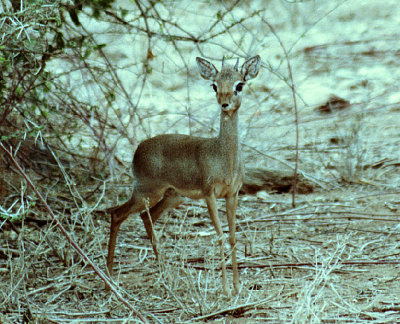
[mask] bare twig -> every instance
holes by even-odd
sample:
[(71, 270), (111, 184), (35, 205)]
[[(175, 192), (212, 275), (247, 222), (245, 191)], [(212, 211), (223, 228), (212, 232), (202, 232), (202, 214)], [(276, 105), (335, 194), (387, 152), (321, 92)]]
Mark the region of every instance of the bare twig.
[(292, 92), (293, 102), (295, 115), (296, 135), (295, 163), (293, 178), (292, 193), (292, 207), (295, 207), (296, 190), (297, 182), (298, 167), (299, 153), (299, 118), (297, 104), (296, 95), (296, 91), (293, 76), (292, 70), (289, 58), (288, 53), (285, 46), (273, 27), (264, 17), (261, 17), (262, 21), (267, 25), (279, 43), (284, 53), (287, 64), (289, 74), (290, 84), (289, 84)]

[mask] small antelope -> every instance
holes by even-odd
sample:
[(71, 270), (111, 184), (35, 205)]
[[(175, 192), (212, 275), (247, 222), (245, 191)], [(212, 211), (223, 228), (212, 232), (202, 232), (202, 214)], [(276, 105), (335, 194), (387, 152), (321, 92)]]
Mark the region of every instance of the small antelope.
[(140, 212), (148, 236), (153, 246), (154, 253), (158, 259), (154, 233), (152, 226), (165, 211), (175, 208), (183, 202), (183, 197), (188, 197), (194, 199), (205, 199), (212, 223), (217, 233), (219, 240), (222, 274), (223, 292), (229, 296), (226, 274), (223, 233), (217, 210), (217, 198), (225, 198), (231, 250), (233, 274), (233, 282), (235, 293), (239, 292), (239, 277), (236, 253), (236, 246), (235, 227), (238, 193), (243, 181), (244, 174), (240, 156), (240, 146), (238, 136), (238, 111), (241, 104), (243, 86), (247, 81), (256, 77), (260, 68), (261, 57), (257, 55), (245, 61), (239, 72), (238, 59), (234, 67), (226, 65), (222, 59), (222, 67), (220, 72), (211, 62), (199, 57), (195, 58), (201, 77), (212, 82), (212, 87), (216, 94), (217, 100), (221, 110), (219, 135), (214, 138), (204, 138), (185, 135), (171, 134), (155, 136), (142, 142), (138, 147), (133, 158), (133, 171), (134, 179), (132, 196), (129, 200), (120, 206), (109, 209), (111, 217), (110, 235), (107, 262), (108, 271), (111, 277), (117, 235), (120, 225), (132, 213)]

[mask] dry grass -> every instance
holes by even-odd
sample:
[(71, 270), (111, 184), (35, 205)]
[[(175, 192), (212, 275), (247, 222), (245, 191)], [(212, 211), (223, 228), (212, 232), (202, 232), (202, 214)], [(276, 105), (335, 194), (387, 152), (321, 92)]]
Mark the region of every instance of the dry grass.
[[(115, 280), (130, 303), (152, 322), (172, 322), (220, 320), (236, 321), (248, 319), (256, 322), (269, 321), (315, 322), (358, 321), (394, 322), (400, 319), (399, 248), (399, 229), (400, 214), (383, 207), (377, 208), (376, 200), (384, 198), (387, 206), (398, 206), (398, 195), (365, 194), (365, 186), (354, 185), (346, 188), (346, 192), (353, 191), (353, 197), (349, 200), (343, 199), (343, 190), (316, 193), (299, 198), (298, 206), (292, 210), (289, 195), (263, 195), (242, 197), (238, 214), (238, 248), (242, 289), (240, 296), (229, 298), (222, 296), (217, 242), (204, 205), (200, 204), (184, 206), (156, 224), (162, 258), (157, 265), (139, 217), (131, 217), (121, 229), (118, 244)], [(2, 231), (3, 242), (1, 264), (1, 298), (2, 322), (13, 322), (24, 317), (34, 321), (74, 322), (101, 321), (121, 322), (134, 319), (120, 302), (105, 292), (103, 283), (75, 253), (51, 223), (40, 227), (27, 219), (22, 225), (15, 224)], [(83, 210), (78, 210), (62, 221), (70, 226), (70, 233), (101, 268), (104, 264), (109, 223), (104, 216), (92, 217)]]
[[(303, 39), (301, 22), (272, 21), (286, 43), (291, 44), (293, 32), (304, 42), (290, 53), (300, 102), (300, 171), (319, 186), (313, 194), (298, 195), (296, 207), (292, 207), (290, 194), (259, 193), (240, 197), (237, 222), (238, 256), (242, 288), (240, 295), (228, 298), (221, 294), (220, 263), (216, 236), (203, 202), (190, 202), (164, 217), (155, 225), (161, 260), (156, 262), (140, 218), (134, 214), (121, 226), (116, 249), (115, 280), (123, 297), (151, 323), (202, 322), (222, 323), (271, 322), (315, 323), (358, 322), (391, 323), (400, 321), (400, 198), (399, 152), (400, 140), (400, 101), (398, 93), (398, 30), (391, 29), (381, 40), (380, 24), (374, 25), (375, 13), (389, 26), (395, 25), (397, 3), (393, 1), (386, 7), (375, 1), (376, 6), (357, 8), (350, 15), (345, 5), (327, 18), (329, 28), (317, 25)], [(140, 321), (115, 295), (104, 292), (104, 284), (59, 231), (38, 199), (23, 179), (0, 163), (0, 216), (0, 322), (67, 323), (103, 322), (128, 323)], [(76, 162), (79, 167), (61, 171), (61, 165), (55, 165), (56, 174), (45, 178), (25, 167), (59, 220), (71, 236), (99, 268), (104, 269), (110, 222), (103, 209), (126, 199), (129, 194), (129, 161), (131, 156), (129, 128), (123, 122), (106, 131), (118, 133), (110, 142), (120, 159), (110, 159), (110, 169), (99, 163), (101, 177), (87, 169), (83, 162)], [(279, 45), (267, 34), (268, 42), (260, 45), (264, 66), (258, 81), (250, 84), (246, 90), (245, 109), (241, 109), (243, 152), (247, 166), (274, 169), (293, 164), (295, 138), (290, 92), (281, 78)], [(162, 52), (165, 44), (160, 40), (154, 47), (153, 74), (149, 74), (141, 105), (141, 122), (137, 137), (184, 130), (193, 122), (192, 134), (209, 136), (215, 128), (215, 101), (207, 86), (194, 79), (171, 54), (172, 50), (168, 47), (168, 55)], [(351, 103), (346, 109), (321, 116), (315, 109), (333, 94), (343, 97)], [(190, 75), (184, 82), (169, 70), (160, 82), (162, 57), (167, 57), (181, 75)], [(377, 27), (378, 40), (370, 29), (356, 34), (365, 38), (350, 42), (353, 27), (365, 24)], [(343, 38), (319, 44), (320, 38), (313, 38), (317, 32), (325, 36), (331, 29), (343, 31)], [(84, 134), (76, 134), (78, 139), (88, 138), (88, 146), (76, 146), (83, 156), (94, 147), (87, 128)], [(162, 98), (159, 110), (176, 103), (176, 111), (164, 114), (153, 107), (152, 100)], [(187, 118), (186, 102), (182, 103), (182, 93), (190, 93), (192, 119)], [(194, 49), (188, 46), (183, 50), (188, 60)], [(322, 11), (315, 10), (315, 21), (322, 18)], [(219, 211), (225, 225), (225, 211), (221, 204)], [(103, 155), (99, 153), (91, 162), (95, 165)], [(271, 18), (280, 19), (280, 15), (268, 12)], [(310, 17), (304, 13), (290, 17)], [(125, 164), (111, 165), (121, 159)], [(121, 109), (123, 117), (131, 113)], [(228, 280), (233, 279), (228, 268)], [(1, 163), (7, 158), (0, 154)], [(232, 37), (244, 31), (239, 29)], [(245, 1), (244, 8), (250, 10)]]

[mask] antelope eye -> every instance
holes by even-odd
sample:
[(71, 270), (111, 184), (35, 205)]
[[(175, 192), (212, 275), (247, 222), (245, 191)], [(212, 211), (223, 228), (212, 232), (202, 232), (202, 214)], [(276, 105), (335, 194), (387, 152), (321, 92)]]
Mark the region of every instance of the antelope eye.
[(214, 83), (210, 85), (212, 86), (212, 87), (215, 92), (217, 92), (217, 85)]
[(244, 83), (238, 83), (235, 88), (236, 93), (237, 92), (241, 92), (243, 89)]

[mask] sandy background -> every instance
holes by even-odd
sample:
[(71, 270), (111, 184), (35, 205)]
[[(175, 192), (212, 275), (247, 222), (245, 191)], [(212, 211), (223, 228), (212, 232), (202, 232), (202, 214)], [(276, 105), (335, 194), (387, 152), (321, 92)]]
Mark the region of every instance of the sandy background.
[[(78, 193), (94, 192), (90, 198), (79, 200), (72, 209), (69, 205), (59, 215), (79, 244), (99, 267), (104, 269), (108, 238), (109, 219), (101, 210), (126, 200), (130, 192), (130, 163), (136, 145), (145, 138), (164, 133), (181, 133), (209, 137), (218, 133), (219, 113), (214, 94), (208, 82), (200, 78), (195, 62), (196, 55), (213, 61), (218, 68), (223, 54), (230, 63), (257, 54), (262, 57), (262, 68), (258, 77), (247, 84), (240, 113), (240, 134), (246, 167), (291, 171), (295, 162), (296, 129), (293, 98), (284, 47), (291, 65), (299, 116), (299, 172), (315, 185), (313, 194), (298, 195), (296, 207), (292, 207), (291, 195), (266, 192), (241, 197), (239, 201), (237, 235), (242, 290), (239, 296), (227, 298), (222, 295), (217, 241), (204, 202), (196, 201), (182, 206), (155, 224), (162, 258), (157, 265), (139, 217), (132, 215), (121, 227), (117, 243), (115, 277), (124, 297), (151, 322), (164, 323), (204, 321), (233, 323), (282, 322), (306, 323), (335, 322), (395, 322), (400, 320), (399, 254), (400, 186), (399, 164), (400, 131), (399, 42), (400, 8), (397, 1), (362, 0), (289, 2), (271, 1), (219, 1), (183, 1), (158, 3), (156, 7), (159, 16), (170, 23), (163, 25), (149, 18), (149, 28), (155, 33), (151, 39), (134, 28), (146, 28), (133, 2), (121, 0), (114, 5), (129, 10), (125, 18), (133, 27), (129, 29), (81, 16), (81, 21), (98, 43), (105, 44), (104, 51), (116, 74), (108, 77), (116, 99), (109, 105), (98, 95), (99, 86), (85, 69), (73, 70), (74, 62), (58, 59), (48, 64), (48, 69), (61, 75), (56, 81), (83, 101), (98, 106), (98, 113), (115, 127), (106, 128), (106, 144), (112, 148), (112, 155), (104, 155), (108, 165), (103, 179), (76, 186)], [(1, 258), (0, 275), (4, 300), (1, 304), (0, 322), (16, 322), (29, 309), (37, 322), (72, 323), (97, 322), (134, 322), (138, 320), (114, 296), (104, 291), (102, 282), (80, 258), (51, 223), (43, 228), (22, 224), (23, 242), (12, 229), (0, 232), (5, 257)], [(98, 147), (90, 130), (84, 128), (67, 141), (80, 152), (90, 152)], [(333, 97), (341, 98), (342, 105), (332, 106), (328, 113), (319, 110)], [(93, 66), (104, 67), (105, 58), (94, 53), (89, 57)], [(157, 33), (179, 34), (182, 40), (161, 39)], [(197, 44), (183, 39), (201, 36), (209, 40)], [(220, 215), (227, 230), (224, 207), (221, 201)], [(59, 193), (48, 190), (49, 200)], [(37, 214), (46, 219), (46, 212)]]

